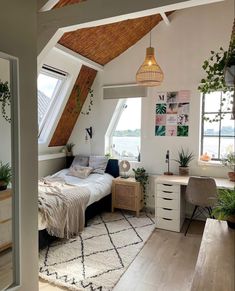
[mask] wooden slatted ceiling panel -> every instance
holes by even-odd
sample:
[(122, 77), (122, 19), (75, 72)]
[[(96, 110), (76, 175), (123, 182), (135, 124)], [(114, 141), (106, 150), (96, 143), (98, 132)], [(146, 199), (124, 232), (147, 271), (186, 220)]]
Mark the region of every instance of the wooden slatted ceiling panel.
[(59, 41), (60, 44), (99, 64), (104, 65), (120, 55), (126, 50), (137, 42), (155, 26), (162, 20), (161, 16), (158, 14), (151, 16), (128, 20), (123, 21), (116, 23), (94, 27), (89, 28), (79, 29), (75, 31), (65, 33)]
[(53, 8), (53, 9), (56, 8), (60, 8), (64, 6), (78, 3), (86, 1), (87, 0), (60, 0)]
[[(82, 106), (86, 100), (89, 90), (91, 87), (96, 76), (97, 71), (83, 65), (80, 71), (70, 96), (64, 110), (57, 126), (50, 143), (48, 147), (56, 146), (60, 146), (65, 145), (68, 141), (81, 110)], [(79, 108), (78, 106), (78, 102), (77, 98), (78, 94), (78, 87), (80, 92), (79, 97)]]

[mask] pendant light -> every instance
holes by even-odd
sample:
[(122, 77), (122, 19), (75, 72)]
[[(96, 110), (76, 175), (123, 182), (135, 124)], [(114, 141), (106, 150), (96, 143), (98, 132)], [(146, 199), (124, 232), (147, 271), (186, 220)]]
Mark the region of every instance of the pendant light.
[(161, 85), (162, 82), (164, 77), (163, 73), (160, 67), (157, 63), (154, 54), (154, 49), (151, 45), (151, 30), (150, 32), (150, 45), (151, 46), (146, 49), (146, 55), (145, 59), (143, 63), (138, 70), (136, 74), (136, 81), (139, 85), (144, 86), (150, 87), (157, 86)]

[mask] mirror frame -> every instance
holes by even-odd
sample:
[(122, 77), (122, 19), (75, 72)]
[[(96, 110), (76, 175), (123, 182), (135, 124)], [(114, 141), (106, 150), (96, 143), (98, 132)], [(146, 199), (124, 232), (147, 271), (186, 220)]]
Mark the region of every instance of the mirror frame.
[(12, 160), (11, 164), (13, 176), (12, 181), (13, 194), (12, 197), (12, 230), (13, 254), (12, 258), (13, 262), (13, 282), (6, 290), (17, 290), (20, 285), (20, 173), (19, 168), (20, 164), (19, 155), (19, 137), (20, 139), (19, 130), (19, 81), (18, 58), (2, 52), (0, 52), (0, 58), (5, 59), (9, 61), (10, 71), (10, 79), (11, 103), (11, 160)]

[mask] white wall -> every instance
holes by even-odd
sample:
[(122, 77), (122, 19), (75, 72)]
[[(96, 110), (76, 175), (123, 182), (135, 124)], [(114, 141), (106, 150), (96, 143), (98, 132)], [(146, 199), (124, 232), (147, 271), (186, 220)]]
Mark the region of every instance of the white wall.
[(56, 158), (52, 159), (44, 160), (38, 162), (38, 178), (47, 177), (45, 176), (51, 175), (65, 168), (65, 162), (66, 164), (65, 157), (60, 157), (62, 158)]
[(36, 73), (36, 59), (37, 55), (36, 50), (37, 41), (36, 18), (36, 1), (28, 0), (24, 0), (20, 1), (16, 0), (1, 0), (0, 5), (1, 12), (0, 27), (0, 33), (1, 37), (0, 46), (1, 51), (19, 58), (19, 112), (20, 118), (19, 122), (20, 136), (19, 146), (20, 148), (19, 154), (20, 158), (20, 192), (21, 196), (20, 215), (20, 228), (19, 230), (21, 238), (20, 244), (21, 266), (21, 286), (19, 290), (24, 291), (34, 291), (38, 290), (38, 242), (37, 219), (37, 125), (37, 120)]
[[(5, 120), (2, 115), (1, 104), (0, 105), (0, 160), (4, 163), (11, 163), (11, 128), (10, 123)], [(10, 78), (10, 72), (9, 67), (10, 65), (8, 60), (2, 59), (0, 57), (0, 78), (2, 82), (9, 82)], [(5, 108), (10, 110), (7, 112), (11, 112), (9, 107)]]
[[(167, 27), (163, 21), (152, 31), (152, 44), (156, 50), (156, 57), (164, 73), (165, 78), (161, 87), (148, 89), (149, 97), (142, 99), (142, 125), (141, 148), (141, 164), (146, 168), (149, 173), (160, 174), (166, 170), (165, 158), (166, 150), (169, 149), (172, 158), (177, 158), (177, 150), (182, 147), (191, 149), (198, 157), (191, 163), (191, 174), (221, 176), (226, 176), (227, 170), (221, 167), (206, 167), (198, 166), (197, 160), (199, 156), (200, 137), (200, 113), (201, 107), (200, 94), (197, 88), (200, 81), (203, 76), (203, 72), (201, 68), (203, 62), (210, 54), (210, 50), (218, 50), (221, 45), (227, 50), (231, 35), (234, 13), (234, 4), (233, 0), (227, 0), (227, 1), (215, 4), (201, 6), (174, 12), (171, 16), (171, 25)], [(146, 36), (122, 55), (106, 65), (103, 73), (99, 72), (94, 84), (94, 91), (95, 101), (90, 116), (80, 116), (71, 136), (70, 140), (76, 144), (75, 152), (83, 153), (104, 154), (104, 137), (107, 129), (114, 109), (116, 105), (116, 100), (102, 100), (102, 85), (133, 83), (135, 82), (135, 75), (138, 68), (144, 60), (146, 47), (149, 46), (149, 36)], [(155, 113), (154, 98), (156, 92), (167, 91), (176, 91), (186, 89), (191, 91), (190, 118), (189, 137), (156, 137), (154, 131), (154, 117)], [(90, 143), (86, 144), (84, 139), (85, 135), (84, 127), (93, 126), (94, 132), (94, 137)], [(178, 166), (175, 162), (171, 162), (171, 169), (174, 173), (178, 173)]]

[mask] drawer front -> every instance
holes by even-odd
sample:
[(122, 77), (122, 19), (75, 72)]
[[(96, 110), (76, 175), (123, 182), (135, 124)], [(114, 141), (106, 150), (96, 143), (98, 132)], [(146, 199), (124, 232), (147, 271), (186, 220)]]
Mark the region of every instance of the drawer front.
[(169, 184), (165, 183), (167, 184), (157, 184), (157, 191), (161, 190), (163, 191), (167, 191), (173, 193), (171, 192), (176, 192), (180, 193), (180, 185), (173, 184)]
[(164, 208), (175, 209), (177, 209), (175, 210), (180, 209), (180, 200), (168, 198), (157, 197), (157, 202), (156, 206), (159, 208)]
[(167, 208), (157, 208), (156, 215), (156, 217), (167, 218), (169, 218), (179, 220), (180, 218), (180, 211), (178, 210)]
[(9, 220), (3, 223), (0, 223), (0, 246), (1, 248), (1, 244), (7, 243), (12, 241), (12, 220)]
[(12, 216), (12, 200), (10, 197), (9, 199), (5, 199), (0, 201), (0, 222), (11, 218)]
[(172, 231), (180, 232), (180, 220), (176, 219), (169, 219), (165, 218), (157, 217), (156, 222), (156, 227), (159, 228)]
[(167, 198), (178, 199), (179, 201), (180, 197), (180, 193), (178, 192), (171, 192), (164, 190), (158, 190), (157, 193), (157, 197)]
[(115, 185), (114, 203), (114, 207), (119, 208), (127, 209), (131, 210), (135, 210), (136, 208), (136, 204), (137, 198), (135, 194), (135, 189), (133, 186), (121, 185)]

